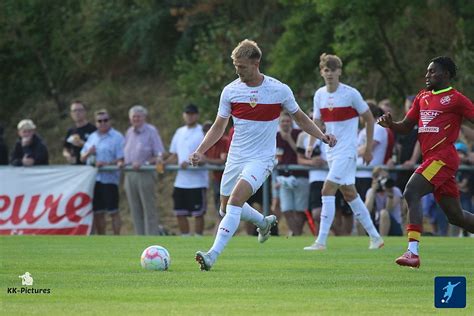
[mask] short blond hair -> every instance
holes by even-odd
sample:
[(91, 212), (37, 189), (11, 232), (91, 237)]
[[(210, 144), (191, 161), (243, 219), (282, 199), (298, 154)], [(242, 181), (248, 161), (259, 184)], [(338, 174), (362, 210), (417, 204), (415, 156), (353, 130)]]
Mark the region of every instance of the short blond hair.
[(320, 61), (319, 65), (320, 69), (322, 69), (326, 67), (332, 70), (341, 69), (342, 69), (343, 64), (341, 60), (338, 56), (324, 53), (320, 55)]
[(23, 119), (18, 123), (17, 128), (19, 130), (35, 130), (36, 128), (36, 126), (32, 120), (28, 119)]
[(236, 59), (245, 58), (260, 61), (261, 57), (262, 57), (262, 53), (256, 42), (251, 40), (246, 39), (242, 41), (234, 48), (232, 52), (231, 57), (234, 61)]

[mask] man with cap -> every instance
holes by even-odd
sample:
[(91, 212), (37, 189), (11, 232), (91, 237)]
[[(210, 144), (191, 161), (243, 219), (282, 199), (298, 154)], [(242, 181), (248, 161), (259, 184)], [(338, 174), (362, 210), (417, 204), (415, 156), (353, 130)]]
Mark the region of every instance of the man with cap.
[(191, 216), (195, 218), (195, 228), (194, 232), (196, 236), (202, 235), (204, 228), (204, 215), (207, 209), (206, 196), (209, 180), (207, 170), (197, 171), (185, 170), (191, 167), (187, 159), (198, 147), (204, 137), (202, 126), (198, 124), (199, 114), (198, 107), (191, 103), (184, 108), (183, 117), (185, 125), (177, 129), (172, 139), (170, 149), (170, 156), (165, 163), (176, 163), (180, 166), (174, 184), (173, 198), (174, 204), (174, 210), (177, 217), (179, 228), (182, 236), (190, 236), (190, 231), (188, 219)]
[(36, 133), (36, 127), (33, 121), (29, 119), (24, 119), (19, 122), (17, 126), (19, 138), (16, 143), (13, 151), (11, 155), (11, 164), (15, 166), (22, 166), (45, 165), (49, 165), (48, 152), (47, 147)]

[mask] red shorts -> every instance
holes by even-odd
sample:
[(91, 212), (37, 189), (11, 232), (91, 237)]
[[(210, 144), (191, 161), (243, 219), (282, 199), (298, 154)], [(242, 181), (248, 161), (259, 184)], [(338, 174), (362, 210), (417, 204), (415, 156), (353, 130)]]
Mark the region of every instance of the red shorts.
[(438, 202), (442, 196), (448, 196), (452, 197), (459, 198), (459, 191), (456, 183), (455, 176), (458, 168), (453, 168), (449, 166), (442, 160), (436, 157), (432, 157), (425, 160), (414, 172), (421, 175), (429, 181), (434, 187), (434, 197)]

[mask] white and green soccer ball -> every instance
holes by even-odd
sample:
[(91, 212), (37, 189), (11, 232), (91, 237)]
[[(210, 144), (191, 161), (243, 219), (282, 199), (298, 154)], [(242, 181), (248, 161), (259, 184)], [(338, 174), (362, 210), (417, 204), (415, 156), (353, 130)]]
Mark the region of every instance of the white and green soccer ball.
[(141, 266), (145, 269), (149, 270), (164, 271), (168, 270), (170, 265), (171, 261), (169, 253), (166, 248), (158, 245), (152, 245), (144, 250), (141, 256)]

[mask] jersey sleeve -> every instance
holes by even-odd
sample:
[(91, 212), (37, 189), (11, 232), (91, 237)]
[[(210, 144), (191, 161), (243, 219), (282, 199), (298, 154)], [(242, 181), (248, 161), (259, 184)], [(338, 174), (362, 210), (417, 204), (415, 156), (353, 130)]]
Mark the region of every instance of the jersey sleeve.
[(293, 93), (289, 87), (285, 84), (283, 84), (283, 100), (282, 105), (283, 109), (284, 109), (291, 114), (293, 114), (297, 112), (300, 108), (296, 101)]
[(352, 98), (352, 104), (353, 106), (359, 114), (362, 114), (369, 110), (369, 108), (367, 104), (362, 97), (362, 96), (359, 91), (358, 91), (355, 89), (353, 89)]
[(314, 95), (313, 100), (313, 119), (321, 119), (321, 115), (320, 108), (321, 106), (320, 101), (319, 90), (317, 90)]
[(420, 114), (420, 100), (422, 93), (419, 93), (415, 98), (410, 109), (409, 110), (406, 115), (406, 117), (414, 122), (418, 122)]
[(217, 115), (224, 118), (229, 118), (231, 114), (231, 105), (229, 96), (229, 92), (227, 87), (225, 87), (222, 92), (220, 98), (219, 106)]
[(464, 117), (470, 120), (474, 119), (474, 106), (471, 100), (469, 99), (465, 96), (461, 94), (459, 94), (459, 102), (460, 106), (457, 108), (460, 110), (460, 114)]

